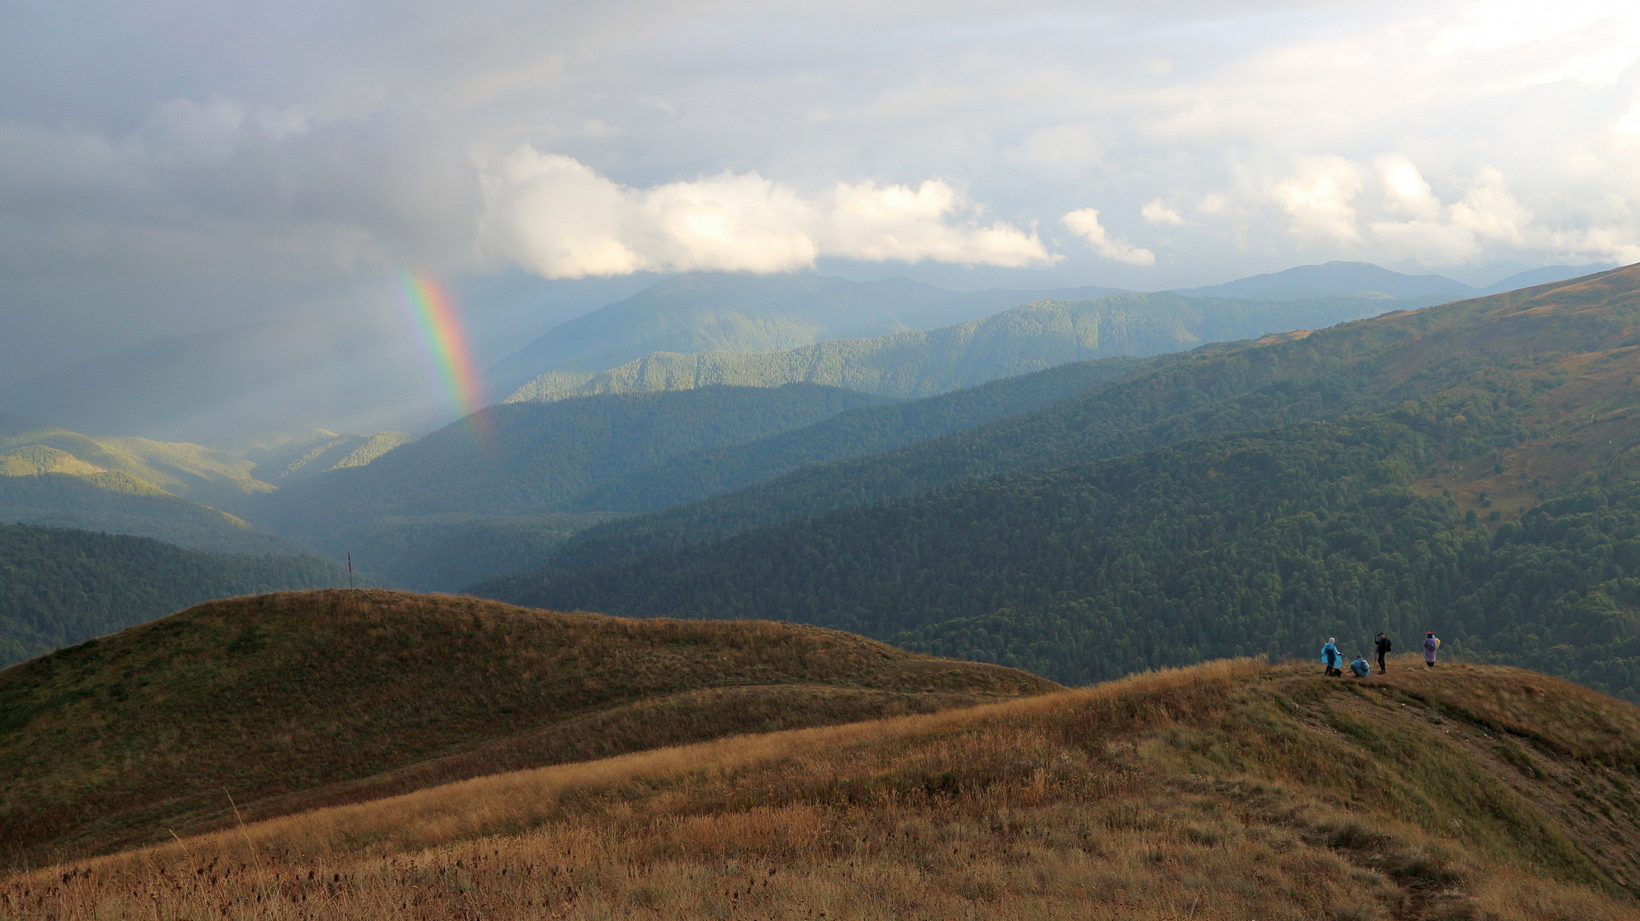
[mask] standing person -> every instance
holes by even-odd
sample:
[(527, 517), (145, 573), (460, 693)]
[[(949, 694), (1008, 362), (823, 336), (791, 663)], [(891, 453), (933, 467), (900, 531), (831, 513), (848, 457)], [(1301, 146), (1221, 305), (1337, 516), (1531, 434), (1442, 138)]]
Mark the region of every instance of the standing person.
[(1425, 658), (1427, 667), (1432, 668), (1436, 665), (1437, 658), (1440, 641), (1436, 638), (1432, 632), (1426, 632), (1426, 638), (1423, 643)]
[(1376, 655), (1380, 674), (1387, 673), (1386, 658), (1387, 654), (1391, 651), (1392, 645), (1390, 640), (1384, 632), (1380, 632), (1377, 636), (1375, 641)]
[(1339, 666), (1342, 658), (1335, 644), (1335, 638), (1329, 637), (1321, 652), (1321, 659), (1326, 664), (1326, 676), (1341, 676), (1342, 672)]

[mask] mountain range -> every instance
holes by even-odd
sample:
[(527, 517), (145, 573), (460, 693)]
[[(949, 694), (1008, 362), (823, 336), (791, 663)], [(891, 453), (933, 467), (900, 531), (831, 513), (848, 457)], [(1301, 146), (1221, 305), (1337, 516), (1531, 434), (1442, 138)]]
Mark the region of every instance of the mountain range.
[[(186, 331), (0, 384), (0, 411), (25, 415), (98, 436), (133, 436), (225, 446), (277, 432), (398, 430), (424, 433), (451, 420), (447, 389), (429, 370), (433, 348), (394, 289), (362, 292), (345, 307), (299, 309), (278, 320), (227, 329)], [(500, 354), (498, 344), (525, 342), (484, 374), (483, 388), (494, 402), (542, 374), (595, 375), (655, 353), (764, 352), (787, 350), (831, 339), (873, 337), (968, 322), (1035, 300), (1087, 300), (1116, 290), (1091, 287), (1044, 290), (950, 291), (901, 279), (867, 283), (817, 276), (686, 275), (664, 280), (635, 295), (563, 323), (567, 306), (528, 286), (475, 287), (469, 326), (484, 333), (483, 355)], [(1255, 287), (1273, 294), (1216, 295), (1260, 299), (1351, 297), (1363, 292), (1419, 291), (1418, 296), (1462, 297), (1484, 292), (1453, 282), (1430, 287), (1383, 269), (1363, 280), (1359, 264), (1336, 263), (1269, 275)], [(1546, 267), (1541, 272), (1578, 274), (1574, 267)], [(538, 311), (514, 301), (540, 299)]]
[(1384, 312), (1426, 305), (1430, 299), (1389, 300), (1378, 297), (1337, 297), (1290, 301), (1257, 301), (1162, 294), (1116, 294), (1083, 301), (1038, 300), (977, 320), (930, 330), (909, 330), (875, 338), (831, 340), (780, 352), (653, 353), (617, 368), (590, 375), (557, 370), (536, 378), (507, 397), (507, 402), (532, 402), (595, 394), (687, 389), (718, 384), (769, 386), (800, 382), (824, 384), (899, 398), (933, 395), (1080, 360), (1121, 356), (1144, 356), (1186, 350), (1205, 343), (1250, 338), (1291, 330), (1317, 328)]
[[(1024, 414), (882, 454), (814, 466), (726, 495), (599, 526), (571, 539), (538, 575), (492, 581), (474, 590), (517, 603), (658, 616), (743, 616), (752, 611), (858, 631), (922, 649), (1025, 667), (1064, 681), (1082, 681), (1216, 655), (1301, 655), (1317, 634), (1364, 636), (1387, 627), (1406, 637), (1441, 624), (1454, 648), (1556, 669), (1627, 697), (1640, 698), (1640, 644), (1621, 541), (1633, 525), (1629, 452), (1640, 433), (1640, 409), (1629, 386), (1640, 340), (1640, 267), (1353, 323), (1302, 337), (1187, 355)], [(1572, 567), (1549, 586), (1523, 576), (1559, 556)]]

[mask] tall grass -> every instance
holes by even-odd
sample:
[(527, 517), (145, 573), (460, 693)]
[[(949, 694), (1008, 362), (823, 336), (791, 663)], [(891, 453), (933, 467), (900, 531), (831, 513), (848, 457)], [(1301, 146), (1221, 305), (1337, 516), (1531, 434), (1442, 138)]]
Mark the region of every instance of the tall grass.
[[(0, 885), (0, 916), (36, 918), (827, 918), (1134, 918), (1138, 919), (1493, 918), (1619, 919), (1640, 917), (1624, 855), (1592, 854), (1586, 827), (1561, 815), (1558, 805), (1640, 773), (1627, 758), (1629, 728), (1601, 741), (1586, 726), (1628, 726), (1640, 711), (1555, 682), (1504, 669), (1460, 669), (1355, 683), (1319, 678), (1307, 669), (1223, 662), (961, 711), (744, 737), (476, 779), (375, 802), (332, 808), (10, 878)], [(1458, 711), (1500, 696), (1486, 689), (1531, 680), (1573, 724), (1526, 745), (1546, 776), (1535, 779), (1486, 753), (1495, 729)], [(1441, 799), (1434, 768), (1467, 764), (1468, 777), (1490, 777), (1508, 797), (1455, 802), (1431, 813), (1406, 806)], [(1611, 826), (1640, 841), (1640, 813), (1614, 813)], [(1421, 745), (1394, 738), (1359, 759), (1345, 751), (1400, 733), (1415, 734)], [(1520, 827), (1536, 827), (1556, 841), (1508, 841)], [(1561, 754), (1578, 737), (1589, 757)], [(1371, 768), (1388, 757), (1402, 759), (1388, 774)], [(1409, 784), (1421, 789), (1398, 799), (1389, 787)]]

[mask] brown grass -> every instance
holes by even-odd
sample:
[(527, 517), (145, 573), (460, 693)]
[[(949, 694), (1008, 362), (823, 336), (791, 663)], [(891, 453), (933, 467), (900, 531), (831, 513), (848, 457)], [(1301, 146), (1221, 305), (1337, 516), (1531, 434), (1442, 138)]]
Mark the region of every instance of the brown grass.
[[(14, 877), (0, 884), (0, 915), (22, 918), (1151, 918), (1155, 919), (1640, 918), (1631, 856), (1609, 854), (1551, 808), (1562, 799), (1605, 803), (1629, 841), (1640, 840), (1640, 811), (1613, 808), (1639, 778), (1640, 710), (1548, 678), (1498, 668), (1400, 669), (1368, 681), (1325, 680), (1305, 668), (1222, 661), (1059, 694), (930, 715), (745, 737), (465, 781), (376, 802), (327, 809)], [(1506, 733), (1542, 770), (1537, 778), (1489, 752)], [(1538, 714), (1566, 720), (1536, 727)]]
[(933, 659), (841, 632), (776, 623), (639, 620), (535, 611), (469, 598), (376, 591), (281, 593), (216, 602), (0, 672), (0, 859), (14, 866), (105, 851), (231, 824), (229, 792), (249, 819), (384, 796), (469, 777), (749, 733), (925, 712), (1053, 690), (1053, 683), (1013, 669)]

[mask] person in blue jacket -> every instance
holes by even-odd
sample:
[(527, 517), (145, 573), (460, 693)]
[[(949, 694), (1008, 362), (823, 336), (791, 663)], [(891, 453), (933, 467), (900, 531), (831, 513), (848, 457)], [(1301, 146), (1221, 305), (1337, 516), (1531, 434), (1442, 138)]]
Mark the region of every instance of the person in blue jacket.
[(1364, 656), (1358, 654), (1355, 660), (1350, 663), (1350, 668), (1357, 678), (1363, 678), (1370, 674), (1371, 670), (1370, 664)]
[(1330, 637), (1321, 650), (1321, 659), (1326, 667), (1325, 675), (1330, 676), (1342, 676), (1342, 671), (1339, 666), (1343, 659), (1335, 644), (1336, 638)]

